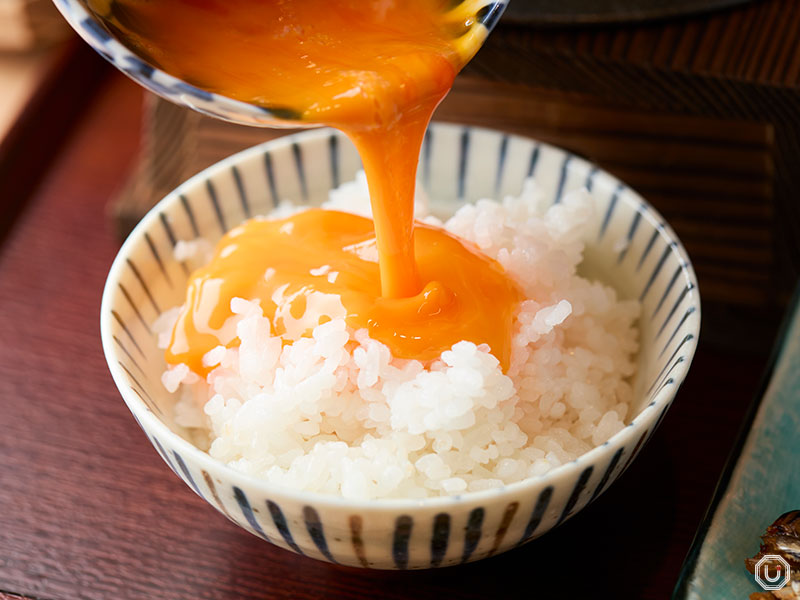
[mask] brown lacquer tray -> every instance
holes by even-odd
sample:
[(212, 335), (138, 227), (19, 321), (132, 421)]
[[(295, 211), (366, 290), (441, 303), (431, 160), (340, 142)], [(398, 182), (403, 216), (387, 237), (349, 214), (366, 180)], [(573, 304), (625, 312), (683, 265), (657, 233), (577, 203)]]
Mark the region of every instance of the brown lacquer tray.
[(610, 23), (647, 20), (671, 17), (713, 10), (745, 3), (750, 0), (511, 0), (503, 18), (503, 23), (512, 24), (558, 25)]

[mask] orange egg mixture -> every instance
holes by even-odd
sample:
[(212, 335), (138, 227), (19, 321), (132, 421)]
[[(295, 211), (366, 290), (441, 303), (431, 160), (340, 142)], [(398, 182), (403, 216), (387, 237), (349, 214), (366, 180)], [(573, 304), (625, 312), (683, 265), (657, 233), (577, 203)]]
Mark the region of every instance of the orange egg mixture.
[(258, 298), (265, 315), (272, 315), (276, 334), (285, 334), (285, 320), (300, 318), (305, 310), (305, 297), (310, 290), (339, 295), (347, 313), (346, 320), (352, 328), (367, 328), (371, 337), (388, 345), (397, 357), (431, 360), (460, 339), (488, 344), (500, 362), (507, 365), (511, 350), (509, 333), (516, 301), (519, 297), (516, 285), (506, 276), (500, 265), (441, 229), (419, 224), (415, 229), (415, 247), (419, 274), (426, 284), (409, 298), (385, 298), (381, 293), (378, 264), (374, 260), (375, 235), (370, 219), (337, 211), (312, 209), (283, 220), (253, 220), (231, 231), (221, 241), (211, 262), (193, 274), (185, 307), (176, 326), (167, 355), (169, 363), (186, 363), (194, 372), (205, 373), (201, 357), (220, 343), (212, 332), (221, 329), (226, 319), (231, 316), (230, 298)]
[[(413, 211), (416, 168), (424, 133), (432, 114), (466, 59), (454, 41), (469, 30), (474, 18), (449, 11), (453, 4), (448, 0), (126, 0), (113, 2), (102, 19), (129, 47), (161, 69), (203, 89), (270, 109), (290, 122), (324, 124), (341, 129), (355, 143), (367, 174), (374, 221), (334, 211), (311, 210), (282, 221), (251, 221), (224, 237), (211, 263), (192, 276), (187, 299), (166, 355), (169, 363), (183, 362), (203, 374), (202, 355), (220, 342), (208, 331), (218, 329), (229, 316), (232, 297), (257, 298), (272, 321), (279, 306), (272, 298), (277, 291), (292, 298), (292, 313), (302, 313), (309, 292), (339, 293), (351, 327), (366, 327), (374, 338), (388, 345), (396, 357), (430, 360), (459, 340), (488, 344), (505, 368), (508, 364), (513, 313), (523, 294), (497, 263), (442, 230), (414, 223)], [(375, 245), (379, 263), (356, 250)]]

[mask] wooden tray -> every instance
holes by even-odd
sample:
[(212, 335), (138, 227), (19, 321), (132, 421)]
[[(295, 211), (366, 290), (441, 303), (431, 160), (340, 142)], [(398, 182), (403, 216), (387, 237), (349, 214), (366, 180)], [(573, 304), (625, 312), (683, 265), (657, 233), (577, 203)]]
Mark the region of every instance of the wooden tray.
[(508, 5), (503, 22), (530, 25), (564, 25), (610, 23), (646, 20), (677, 16), (723, 8), (743, 3), (750, 0), (513, 0)]

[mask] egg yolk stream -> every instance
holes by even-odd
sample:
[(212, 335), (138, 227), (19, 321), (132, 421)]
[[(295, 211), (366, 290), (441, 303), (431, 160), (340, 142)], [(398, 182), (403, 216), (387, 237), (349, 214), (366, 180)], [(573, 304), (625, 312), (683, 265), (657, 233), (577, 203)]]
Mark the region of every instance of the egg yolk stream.
[[(368, 328), (371, 336), (386, 343), (397, 357), (431, 359), (460, 339), (488, 344), (505, 366), (509, 358), (511, 315), (521, 295), (499, 266), (441, 231), (413, 224), (414, 185), (419, 151), (433, 111), (451, 87), (455, 75), (476, 50), (483, 36), (475, 31), (470, 6), (447, 0), (87, 0), (90, 9), (122, 42), (153, 65), (197, 87), (270, 110), (279, 125), (326, 124), (342, 130), (357, 146), (367, 177), (375, 222), (312, 211), (278, 225), (257, 221), (227, 236), (214, 262), (192, 278), (187, 305), (177, 325), (166, 359), (171, 363), (184, 362), (197, 372), (204, 372), (201, 356), (219, 343), (212, 333), (230, 316), (230, 297), (259, 298), (266, 315), (280, 322), (281, 307), (272, 298), (279, 290), (294, 297), (292, 312), (298, 312), (310, 291), (340, 294), (349, 325)], [(380, 261), (365, 260), (349, 250), (356, 244), (373, 245)], [(334, 283), (310, 272), (325, 268), (338, 274)], [(275, 270), (268, 280), (263, 279), (267, 268)]]
[(272, 316), (273, 334), (293, 339), (310, 333), (319, 320), (310, 323), (302, 319), (314, 295), (328, 317), (343, 317), (353, 329), (367, 328), (369, 336), (388, 345), (397, 357), (424, 361), (436, 358), (456, 341), (465, 340), (487, 345), (505, 368), (510, 356), (510, 332), (514, 311), (522, 295), (516, 283), (509, 279), (500, 265), (475, 248), (439, 228), (417, 223), (415, 241), (417, 265), (421, 278), (428, 283), (414, 296), (403, 298), (382, 297), (374, 229), (370, 219), (348, 213), (313, 208), (282, 220), (254, 219), (234, 229), (221, 240), (210, 263), (192, 274), (186, 302), (175, 327), (166, 357), (171, 364), (184, 363), (200, 375), (209, 372), (202, 362), (203, 355), (220, 344), (220, 334), (231, 315), (231, 298), (257, 299), (265, 315)]

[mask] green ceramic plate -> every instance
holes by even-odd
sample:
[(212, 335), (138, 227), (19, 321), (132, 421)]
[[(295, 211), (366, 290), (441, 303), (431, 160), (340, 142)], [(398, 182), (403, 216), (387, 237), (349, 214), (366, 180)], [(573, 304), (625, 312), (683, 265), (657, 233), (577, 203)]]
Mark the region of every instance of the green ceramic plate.
[[(748, 412), (743, 431), (730, 457), (704, 521), (701, 526), (685, 563), (673, 596), (673, 600), (727, 599), (747, 598), (750, 593), (762, 591), (744, 565), (745, 558), (754, 556), (759, 550), (760, 536), (780, 514), (800, 508), (800, 290), (799, 287), (770, 361), (771, 367), (764, 378), (763, 394), (756, 399)], [(724, 410), (724, 398), (719, 398), (720, 410)]]

